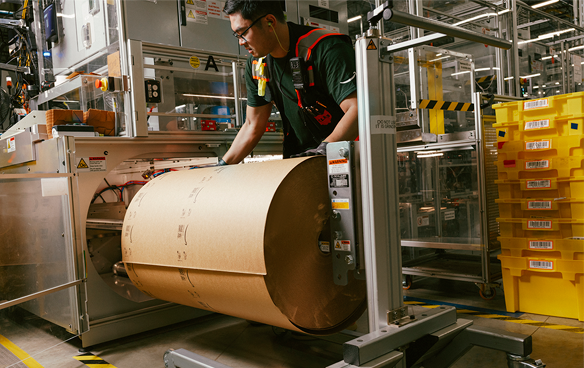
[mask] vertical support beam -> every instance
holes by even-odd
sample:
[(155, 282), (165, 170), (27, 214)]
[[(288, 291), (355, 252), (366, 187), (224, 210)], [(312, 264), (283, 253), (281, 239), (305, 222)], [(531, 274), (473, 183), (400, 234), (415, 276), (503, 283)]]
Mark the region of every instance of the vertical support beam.
[(568, 88), (569, 78), (566, 77), (569, 75), (569, 69), (571, 65), (567, 62), (567, 51), (565, 47), (565, 42), (561, 42), (561, 51), (560, 58), (562, 62), (561, 61), (562, 89), (562, 94), (564, 94), (568, 93)]
[(232, 61), (232, 66), (233, 78), (234, 88), (235, 110), (236, 119), (235, 126), (240, 127), (243, 125), (244, 121), (242, 121), (242, 113), (240, 97), (240, 90), (241, 86), (240, 79), (240, 68), (237, 61)]
[(513, 48), (512, 46), (513, 64), (513, 74), (512, 72), (514, 89), (513, 93), (517, 97), (523, 97), (520, 95), (521, 91), (520, 84), (519, 49), (518, 41), (517, 16), (516, 18), (517, 10), (517, 0), (510, 0), (510, 6), (511, 10), (508, 14), (511, 19), (511, 25)]
[[(148, 132), (146, 110), (147, 109), (145, 97), (144, 72), (142, 46), (142, 41), (128, 40), (128, 53), (131, 89), (130, 93), (131, 107), (131, 123), (126, 123), (127, 135), (131, 137), (144, 137), (148, 136)], [(132, 132), (128, 132), (131, 127)]]
[[(356, 51), (359, 117), (360, 153), (364, 246), (368, 300), (369, 331), (373, 332), (387, 325), (387, 312), (403, 306), (403, 299), (401, 263), (401, 252), (399, 232), (399, 205), (397, 175), (397, 159), (395, 129), (395, 100), (393, 76), (393, 64), (379, 62), (378, 51), (380, 47), (380, 41), (377, 35), (370, 37), (358, 39), (355, 47)], [(375, 45), (375, 50), (369, 47), (371, 43)]]

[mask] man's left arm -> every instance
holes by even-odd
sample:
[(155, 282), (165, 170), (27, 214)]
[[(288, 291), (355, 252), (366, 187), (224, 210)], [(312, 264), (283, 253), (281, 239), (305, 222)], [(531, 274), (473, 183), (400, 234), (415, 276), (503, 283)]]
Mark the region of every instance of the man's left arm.
[(351, 141), (356, 139), (359, 133), (358, 130), (358, 115), (357, 92), (353, 92), (340, 103), (341, 108), (345, 113), (333, 131), (325, 140), (326, 142)]

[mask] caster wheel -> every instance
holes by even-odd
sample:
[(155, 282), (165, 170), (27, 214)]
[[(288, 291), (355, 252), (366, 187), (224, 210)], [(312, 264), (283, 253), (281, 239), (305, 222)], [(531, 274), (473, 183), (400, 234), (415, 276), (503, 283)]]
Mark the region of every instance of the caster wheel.
[(488, 300), (492, 300), (496, 295), (496, 289), (493, 287), (492, 287), (485, 285), (481, 285), (481, 288), (479, 289), (479, 293), (482, 299)]

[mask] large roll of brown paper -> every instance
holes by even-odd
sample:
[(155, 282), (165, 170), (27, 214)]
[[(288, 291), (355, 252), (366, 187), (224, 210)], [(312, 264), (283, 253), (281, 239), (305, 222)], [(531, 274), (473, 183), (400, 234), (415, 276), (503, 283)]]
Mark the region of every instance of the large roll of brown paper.
[(322, 252), (318, 245), (318, 238), (330, 214), (330, 202), (327, 186), (326, 159), (322, 156), (172, 172), (160, 176), (143, 187), (132, 200), (125, 217), (122, 241), (123, 260), (133, 283), (142, 291), (152, 297), (311, 334), (328, 334), (344, 329), (361, 315), (366, 305), (365, 282), (351, 277), (347, 286), (334, 285), (331, 254)]

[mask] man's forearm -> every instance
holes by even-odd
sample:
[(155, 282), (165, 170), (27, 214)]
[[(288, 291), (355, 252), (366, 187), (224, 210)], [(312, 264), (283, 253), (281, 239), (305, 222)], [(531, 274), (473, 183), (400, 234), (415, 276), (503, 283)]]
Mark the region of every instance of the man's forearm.
[(236, 164), (240, 162), (251, 153), (262, 137), (265, 131), (267, 122), (271, 112), (271, 104), (255, 108), (249, 107), (246, 109), (247, 118), (245, 123), (240, 130), (227, 153), (223, 156), (223, 160), (228, 164)]
[(358, 136), (359, 133), (358, 128), (358, 110), (356, 93), (354, 93), (341, 103), (341, 107), (345, 113), (333, 131), (325, 140), (327, 142), (350, 141), (355, 140)]

